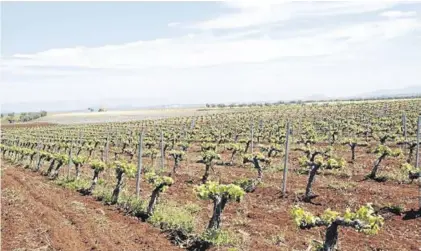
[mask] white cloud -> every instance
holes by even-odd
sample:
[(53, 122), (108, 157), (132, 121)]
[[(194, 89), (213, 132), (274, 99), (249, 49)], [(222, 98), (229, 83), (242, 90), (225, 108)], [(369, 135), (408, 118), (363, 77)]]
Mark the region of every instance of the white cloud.
[[(253, 63), (292, 57), (306, 57), (330, 55), (345, 51), (360, 44), (381, 42), (383, 40), (405, 35), (421, 27), (421, 21), (417, 19), (407, 18), (369, 22), (321, 30), (322, 32), (286, 38), (271, 39), (271, 34), (264, 33), (259, 34), (257, 29), (224, 36), (218, 36), (202, 33), (169, 39), (161, 39), (93, 48), (82, 47), (58, 49), (54, 49), (29, 55), (15, 55), (13, 59), (2, 60), (2, 64), (5, 69), (15, 69), (21, 66), (68, 67), (102, 68), (109, 69), (141, 69), (159, 67), (188, 68), (239, 63)], [(248, 35), (257, 35), (249, 38)]]
[(401, 11), (386, 11), (381, 13), (380, 16), (392, 18), (410, 17), (413, 17), (417, 15), (417, 12), (415, 11), (409, 11), (405, 12)]
[(181, 24), (178, 22), (170, 22), (169, 24), (168, 22), (168, 27), (175, 27)]
[[(396, 11), (380, 12), (394, 5), (390, 2), (367, 3), (359, 2), (294, 3), (273, 1), (271, 8), (257, 1), (241, 1), (225, 3), (231, 11), (216, 18), (192, 24), (196, 29), (190, 30), (183, 36), (140, 41), (130, 43), (95, 47), (56, 48), (32, 54), (18, 54), (0, 60), (2, 76), (2, 102), (46, 100), (55, 100), (69, 96), (82, 99), (99, 99), (115, 97), (135, 96), (153, 102), (147, 97), (154, 97), (158, 103), (229, 102), (233, 101), (274, 100), (303, 97), (319, 92), (329, 95), (351, 95), (391, 85), (398, 87), (403, 83), (413, 84), (421, 78), (421, 50), (413, 39), (421, 29), (421, 19), (403, 12), (398, 15)], [(366, 19), (351, 19), (346, 22), (339, 22), (340, 18), (352, 14), (366, 13)], [(295, 25), (295, 21), (312, 21), (305, 27)], [(317, 20), (329, 18), (329, 25), (321, 25)], [(180, 27), (180, 23), (169, 23), (168, 27)], [(75, 91), (63, 92), (70, 86), (74, 87)]]
[(315, 3), (311, 2), (275, 1), (237, 1), (225, 1), (226, 6), (235, 10), (235, 13), (223, 14), (213, 19), (195, 23), (189, 27), (206, 30), (211, 29), (231, 29), (255, 26), (274, 23), (287, 20), (306, 17), (331, 16), (370, 12), (384, 10), (397, 4), (389, 1), (377, 2), (354, 1), (352, 2), (329, 2)]

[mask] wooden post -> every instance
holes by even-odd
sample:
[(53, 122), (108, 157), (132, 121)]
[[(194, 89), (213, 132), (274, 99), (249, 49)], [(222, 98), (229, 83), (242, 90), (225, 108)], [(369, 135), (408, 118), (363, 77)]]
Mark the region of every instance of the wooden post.
[(190, 130), (194, 130), (193, 129), (195, 125), (195, 117), (193, 117), (191, 123)]
[(253, 154), (254, 146), (253, 137), (254, 137), (253, 133), (254, 135), (254, 127), (252, 122), (251, 127), (251, 153)]
[(35, 163), (35, 168), (37, 168), (37, 166), (41, 156), (40, 157), (40, 152), (41, 146), (39, 138), (37, 141), (37, 148), (36, 146), (37, 150), (37, 161)]
[(289, 145), (290, 126), (290, 124), (291, 123), (287, 122), (286, 135), (285, 149), (284, 168), (283, 173), (282, 192), (282, 196), (285, 197), (286, 195), (286, 187), (287, 177), (288, 163)]
[(108, 157), (109, 153), (109, 132), (107, 132), (106, 143), (105, 150), (104, 148), (105, 156), (105, 163), (108, 163), (109, 159), (109, 155)]
[(415, 167), (418, 168), (419, 168), (420, 163), (419, 154), (420, 137), (421, 133), (421, 116), (418, 117), (417, 135), (417, 139), (416, 156), (416, 160)]
[(163, 172), (165, 163), (164, 148), (164, 141), (163, 132), (161, 129), (160, 141), (161, 139), (161, 145), (160, 143), (161, 147), (161, 169)]
[(143, 135), (144, 133), (143, 128), (142, 130), (139, 137), (138, 154), (138, 166), (136, 180), (136, 196), (139, 197), (140, 195), (140, 184), (142, 168), (142, 153)]
[(367, 122), (366, 129), (365, 138), (366, 142), (368, 142), (368, 138), (369, 128), (370, 124), (368, 123)]
[(406, 142), (407, 138), (407, 133), (406, 129), (407, 131), (406, 124), (406, 114), (404, 113), (403, 112), (402, 121), (403, 136)]
[[(417, 134), (417, 140), (416, 157), (416, 161), (415, 165), (416, 169), (418, 169), (420, 165), (419, 152), (420, 139), (421, 131), (421, 116), (418, 117)], [(421, 178), (418, 178), (419, 182), (419, 209), (421, 209)]]
[(72, 161), (72, 151), (73, 141), (71, 141), (69, 153), (69, 161), (68, 166), (67, 179), (71, 178), (70, 177), (70, 173)]

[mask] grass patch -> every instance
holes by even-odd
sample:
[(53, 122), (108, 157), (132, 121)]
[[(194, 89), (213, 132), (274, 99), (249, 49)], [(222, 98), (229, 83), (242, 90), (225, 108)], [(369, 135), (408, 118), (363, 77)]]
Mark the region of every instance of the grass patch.
[(206, 230), (201, 236), (202, 239), (208, 242), (217, 247), (234, 245), (238, 244), (238, 240), (237, 236), (233, 233), (227, 230), (223, 230), (219, 229), (220, 230)]
[(147, 206), (147, 202), (138, 197), (134, 195), (129, 195), (122, 194), (119, 198), (119, 203), (118, 201), (119, 206), (123, 207), (126, 212), (131, 215), (138, 217), (140, 217), (144, 215), (146, 211)]
[(274, 235), (270, 237), (270, 240), (269, 238), (271, 244), (276, 246), (285, 245), (286, 239), (284, 233), (279, 233), (281, 234)]
[(402, 183), (409, 182), (408, 176), (408, 172), (406, 172), (402, 170), (397, 169), (393, 169), (393, 170), (386, 172), (384, 171), (381, 173), (384, 178), (388, 180), (397, 181), (395, 182)]
[(188, 233), (194, 232), (196, 221), (194, 214), (200, 211), (200, 207), (196, 205), (191, 203), (184, 206), (179, 205), (174, 202), (167, 201), (159, 204), (156, 207), (153, 215), (148, 218), (148, 223), (149, 222), (155, 226), (159, 226), (165, 230), (171, 229), (182, 230)]
[(80, 179), (76, 180), (73, 178), (62, 177), (53, 182), (58, 185), (72, 190), (77, 190), (89, 187), (90, 185), (90, 181), (85, 179)]
[(112, 192), (104, 186), (102, 185), (97, 185), (94, 190), (92, 194), (94, 198), (105, 203), (105, 204), (110, 203), (111, 203)]
[(354, 182), (349, 182), (337, 181), (333, 181), (328, 184), (327, 188), (337, 191), (347, 191), (352, 189), (356, 187), (358, 185)]

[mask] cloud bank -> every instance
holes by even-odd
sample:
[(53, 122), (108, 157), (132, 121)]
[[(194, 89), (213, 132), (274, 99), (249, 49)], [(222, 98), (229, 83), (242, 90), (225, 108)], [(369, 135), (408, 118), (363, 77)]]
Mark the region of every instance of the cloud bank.
[(55, 48), (31, 54), (18, 54), (1, 59), (2, 87), (2, 103), (49, 100), (89, 99), (98, 100), (117, 97), (136, 97), (158, 103), (226, 102), (299, 98), (320, 93), (327, 95), (342, 95), (402, 86), (403, 82), (409, 85), (416, 84), (421, 72), (421, 40), (421, 19), (417, 12), (400, 10), (398, 2), (367, 3), (359, 2), (302, 2), (278, 1), (259, 3), (255, 1), (230, 1), (221, 3), (221, 11), (210, 20), (193, 20), (188, 23), (171, 22), (167, 25), (173, 29), (181, 29), (186, 35), (96, 47)]

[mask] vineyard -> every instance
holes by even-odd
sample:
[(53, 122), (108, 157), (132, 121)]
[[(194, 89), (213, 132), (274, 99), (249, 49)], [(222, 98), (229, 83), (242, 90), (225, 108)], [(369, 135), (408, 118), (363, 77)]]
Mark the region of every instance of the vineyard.
[[(192, 250), (421, 250), (421, 176), (419, 146), (421, 99), (407, 99), (370, 102), (286, 104), (226, 110), (220, 113), (120, 122), (63, 125), (4, 127), (1, 132), (2, 180), (14, 169), (42, 178), (37, 180), (68, 190), (80, 197), (100, 201), (104, 208), (111, 207), (117, 209), (123, 217), (131, 217), (150, 225), (156, 232), (143, 234), (152, 235), (162, 232), (172, 247)], [(99, 244), (98, 250), (108, 250)], [(133, 246), (125, 250), (137, 250)], [(87, 213), (86, 220), (93, 216)], [(149, 237), (135, 236), (140, 239)]]

